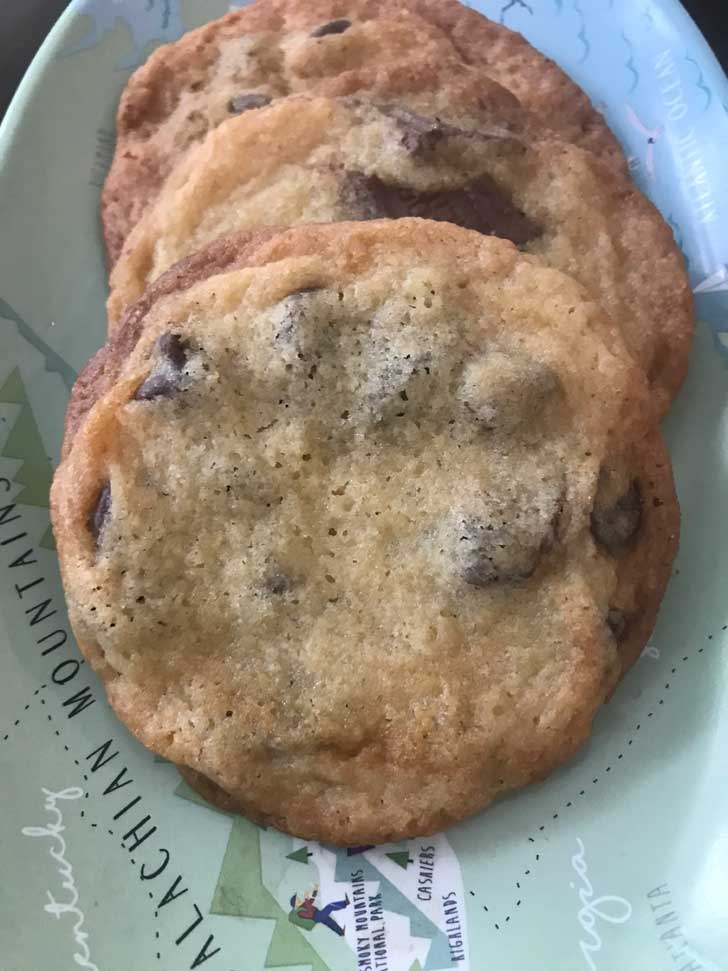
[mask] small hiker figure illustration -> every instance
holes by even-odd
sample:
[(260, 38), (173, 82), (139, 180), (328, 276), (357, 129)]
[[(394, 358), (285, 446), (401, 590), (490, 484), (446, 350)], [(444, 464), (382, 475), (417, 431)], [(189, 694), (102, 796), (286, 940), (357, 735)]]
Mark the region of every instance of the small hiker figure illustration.
[(314, 902), (318, 893), (318, 884), (314, 884), (311, 893), (305, 891), (302, 897), (295, 893), (290, 899), (291, 910), (288, 917), (289, 921), (306, 930), (312, 931), (316, 924), (321, 924), (327, 927), (339, 936), (344, 936), (345, 930), (330, 916), (334, 912), (346, 908), (351, 903), (347, 893), (344, 900), (332, 902), (323, 907), (316, 906)]

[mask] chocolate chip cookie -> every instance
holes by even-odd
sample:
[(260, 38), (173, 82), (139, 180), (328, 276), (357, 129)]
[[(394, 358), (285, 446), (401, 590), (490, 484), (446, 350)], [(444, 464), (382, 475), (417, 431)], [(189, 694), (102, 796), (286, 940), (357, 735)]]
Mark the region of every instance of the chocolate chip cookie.
[(269, 225), (410, 216), (450, 221), (480, 232), (502, 236), (592, 288), (623, 331), (629, 347), (651, 381), (660, 411), (664, 411), (684, 379), (693, 329), (692, 298), (682, 256), (660, 214), (629, 180), (606, 169), (594, 156), (574, 146), (539, 135), (529, 117), (498, 99), (484, 100), (475, 115), (459, 107), (444, 88), (439, 95), (423, 92), (409, 96), (406, 103), (377, 105), (368, 100), (295, 96), (230, 120), (219, 126), (177, 166), (153, 207), (135, 227), (111, 275), (109, 314), (111, 325), (159, 273), (221, 233)]
[(360, 91), (395, 97), (398, 91), (433, 90), (456, 75), (471, 78), (477, 96), (478, 79), (492, 78), (518, 94), (523, 103), (563, 137), (595, 152), (622, 171), (625, 161), (609, 129), (583, 93), (556, 65), (529, 45), (522, 37), (451, 0), (406, 0), (259, 0), (158, 49), (131, 78), (121, 98), (116, 127), (116, 155), (102, 197), (102, 216), (109, 263), (113, 265), (129, 232), (185, 150), (227, 117), (265, 105), (275, 98), (302, 90), (335, 96)]
[(112, 707), (143, 743), (193, 772), (200, 786), (255, 818), (307, 838), (357, 845), (424, 834), (464, 818), (506, 791), (543, 777), (585, 742), (594, 714), (643, 645), (670, 570), (679, 523), (671, 476), (644, 380), (607, 316), (580, 285), (505, 242), (445, 223), (405, 219), (311, 226), (222, 239), (163, 276), (126, 318), (78, 381), (69, 409), (65, 452), (52, 489), (52, 514), (71, 621), (83, 651), (104, 680)]

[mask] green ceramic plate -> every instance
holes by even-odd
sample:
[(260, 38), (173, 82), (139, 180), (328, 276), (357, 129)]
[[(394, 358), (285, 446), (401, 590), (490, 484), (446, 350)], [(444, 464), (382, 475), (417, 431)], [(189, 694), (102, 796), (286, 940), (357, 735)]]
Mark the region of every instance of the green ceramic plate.
[[(215, 812), (194, 799), (172, 768), (142, 749), (116, 720), (69, 633), (48, 518), (48, 488), (59, 449), (64, 408), (74, 376), (103, 339), (105, 284), (97, 214), (99, 190), (112, 153), (114, 107), (129, 71), (156, 45), (226, 11), (222, 0), (97, 0), (73, 3), (37, 56), (0, 130), (0, 863), (0, 970), (63, 971), (77, 966), (104, 970), (208, 968), (212, 971), (421, 971), (510, 969), (688, 971), (728, 969), (728, 666), (726, 651), (728, 553), (725, 336), (728, 247), (728, 83), (701, 37), (676, 0), (482, 0), (477, 7), (526, 34), (585, 85), (628, 148), (635, 177), (663, 209), (689, 259), (701, 317), (687, 385), (667, 424), (684, 512), (684, 535), (674, 577), (651, 646), (598, 718), (590, 746), (544, 784), (504, 800), (485, 814), (435, 839), (342, 851), (288, 837)], [(302, 920), (295, 905), (318, 884), (315, 920)]]

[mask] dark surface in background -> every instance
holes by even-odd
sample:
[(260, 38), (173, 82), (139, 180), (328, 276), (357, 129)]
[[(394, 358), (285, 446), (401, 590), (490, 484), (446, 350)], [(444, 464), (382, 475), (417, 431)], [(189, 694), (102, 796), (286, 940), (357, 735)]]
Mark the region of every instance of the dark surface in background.
[[(31, 59), (60, 14), (68, 4), (68, 0), (0, 0), (0, 120), (3, 115)], [(728, 0), (683, 0), (684, 4), (700, 26), (724, 65), (728, 68)]]

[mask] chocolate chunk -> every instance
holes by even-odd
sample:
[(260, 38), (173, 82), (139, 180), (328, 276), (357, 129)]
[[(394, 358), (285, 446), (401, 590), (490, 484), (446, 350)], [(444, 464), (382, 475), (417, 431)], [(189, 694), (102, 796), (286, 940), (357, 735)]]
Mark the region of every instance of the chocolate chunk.
[(228, 111), (232, 114), (240, 114), (246, 111), (263, 107), (269, 105), (272, 99), (270, 96), (257, 92), (251, 92), (249, 93), (242, 93), (231, 98), (228, 104)]
[(383, 105), (378, 108), (385, 115), (394, 120), (401, 133), (401, 141), (404, 148), (413, 156), (425, 156), (434, 150), (443, 140), (458, 137), (478, 142), (505, 141), (519, 145), (525, 150), (526, 146), (520, 137), (505, 128), (495, 127), (476, 129), (464, 129), (436, 118), (422, 115), (398, 105)]
[(553, 547), (561, 513), (561, 503), (559, 500), (550, 519), (544, 523), (537, 510), (533, 516), (525, 513), (517, 520), (509, 522), (500, 515), (494, 515), (491, 519), (473, 518), (462, 518), (458, 525), (456, 559), (462, 579), (469, 585), (482, 589), (494, 583), (505, 582), (517, 582), (528, 579), (535, 573), (543, 555)]
[(87, 524), (89, 530), (97, 544), (111, 512), (111, 490), (110, 483), (106, 483), (100, 490), (95, 503), (88, 517)]
[(618, 642), (622, 640), (627, 626), (627, 618), (621, 610), (615, 608), (611, 608), (608, 613), (607, 618), (607, 624)]
[(178, 370), (182, 370), (187, 362), (187, 345), (182, 340), (178, 334), (171, 333), (167, 333), (160, 336), (157, 342), (157, 348), (160, 354), (167, 359), (174, 368)]
[(627, 491), (620, 495), (615, 495), (615, 485), (610, 474), (602, 469), (597, 490), (597, 495), (591, 516), (591, 529), (597, 543), (613, 556), (617, 556), (628, 551), (637, 535), (642, 521), (643, 501), (640, 487), (637, 480), (632, 481)]
[(311, 31), (310, 36), (316, 38), (328, 35), (341, 34), (347, 30), (351, 25), (351, 21), (345, 18), (333, 20), (318, 27)]
[(444, 124), (437, 119), (424, 116), (398, 106), (387, 106), (381, 109), (386, 115), (394, 119), (401, 134), (401, 141), (404, 148), (412, 155), (424, 155), (432, 151), (440, 141), (452, 134), (461, 133), (461, 130)]
[(147, 401), (164, 397), (171, 397), (175, 392), (179, 390), (179, 383), (176, 375), (165, 373), (157, 373), (150, 376), (140, 387), (135, 396), (136, 400)]
[(530, 549), (515, 548), (507, 524), (495, 524), (481, 520), (464, 520), (461, 525), (459, 540), (458, 558), (461, 564), (461, 574), (466, 583), (477, 588), (482, 588), (501, 581), (516, 581), (530, 577), (536, 569), (540, 555), (540, 543)]
[(267, 577), (264, 582), (264, 586), (267, 593), (274, 595), (282, 595), (290, 591), (292, 583), (288, 576), (280, 572), (276, 572)]
[(161, 397), (168, 397), (179, 390), (182, 374), (187, 361), (186, 345), (177, 334), (167, 333), (159, 338), (156, 345), (159, 361), (157, 369), (144, 381), (137, 391), (135, 396), (136, 400), (150, 400)]
[(384, 182), (377, 177), (357, 172), (347, 172), (344, 177), (341, 194), (343, 204), (352, 218), (364, 219), (416, 217), (448, 222), (488, 235), (496, 235), (510, 240), (518, 246), (523, 246), (541, 235), (541, 228), (517, 207), (505, 192), (489, 176), (482, 176), (461, 188), (430, 191), (422, 191)]

